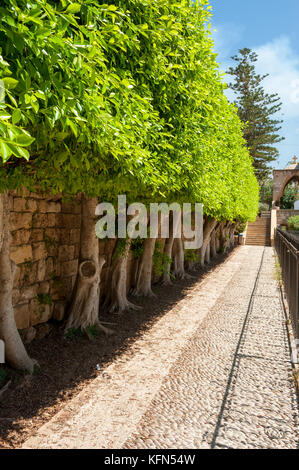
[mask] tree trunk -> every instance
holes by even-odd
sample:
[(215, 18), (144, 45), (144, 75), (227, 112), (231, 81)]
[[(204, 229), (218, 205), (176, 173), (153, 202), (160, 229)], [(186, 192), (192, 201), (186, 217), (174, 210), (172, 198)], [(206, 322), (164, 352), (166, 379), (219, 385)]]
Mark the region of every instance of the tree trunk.
[(230, 236), (230, 247), (231, 249), (234, 248), (235, 243), (234, 239), (234, 235), (236, 226), (236, 224), (233, 224), (230, 228), (230, 232), (229, 230)]
[[(164, 249), (164, 255), (165, 255), (170, 259), (172, 259), (172, 252), (174, 241), (174, 233), (177, 227), (173, 227), (174, 221), (173, 215), (171, 215), (169, 219), (169, 238), (166, 239)], [(166, 266), (161, 278), (161, 284), (166, 286), (167, 285), (171, 285), (172, 283), (170, 277), (171, 266), (171, 262), (168, 262)]]
[(191, 277), (190, 275), (185, 272), (184, 259), (184, 246), (182, 238), (175, 238), (173, 244), (173, 252), (174, 271), (173, 273), (177, 280), (178, 279), (190, 279)]
[(221, 223), (220, 223), (216, 232), (215, 238), (216, 254), (218, 254), (221, 250), (220, 239), (221, 233), (220, 235), (221, 229)]
[(108, 282), (109, 289), (104, 306), (110, 313), (115, 313), (120, 314), (128, 310), (139, 310), (141, 307), (130, 302), (127, 298), (127, 260), (130, 248), (131, 239), (119, 239), (117, 243), (114, 251), (112, 264), (109, 271)]
[(229, 245), (229, 239), (228, 230), (230, 226), (230, 222), (228, 221), (229, 222), (224, 222), (221, 224), (220, 233), (220, 248), (223, 253), (226, 253), (228, 249)]
[(204, 226), (203, 235), (203, 244), (201, 248), (200, 249), (200, 263), (202, 267), (204, 266), (207, 248), (210, 241), (210, 237), (212, 232), (215, 228), (217, 224), (217, 221), (213, 219), (207, 219)]
[(73, 328), (80, 328), (83, 330), (91, 326), (97, 325), (108, 334), (110, 331), (101, 325), (99, 321), (100, 276), (102, 268), (105, 263), (105, 257), (99, 257), (99, 241), (95, 233), (95, 210), (98, 202), (96, 197), (88, 199), (84, 196), (82, 197), (81, 214), (82, 214), (81, 225), (80, 260), (74, 298), (70, 308), (69, 316), (66, 325), (66, 330)]
[(205, 262), (208, 264), (210, 263), (211, 255), (211, 248), (210, 243), (211, 245), (210, 241), (209, 241), (206, 248), (205, 258)]
[(7, 362), (14, 368), (33, 372), (34, 366), (37, 363), (28, 356), (17, 329), (14, 316), (14, 312), (12, 302), (12, 297), (13, 283), (16, 265), (10, 259), (10, 242), (9, 219), (9, 198), (7, 193), (0, 195), (0, 283), (1, 287), (0, 296), (0, 338), (5, 342), (5, 354)]
[(217, 226), (213, 231), (211, 235), (210, 247), (210, 251), (211, 257), (212, 259), (216, 257), (217, 255), (216, 238), (217, 240)]
[(132, 291), (132, 295), (137, 296), (151, 297), (155, 297), (155, 295), (152, 291), (152, 271), (153, 255), (155, 247), (156, 238), (148, 238), (144, 240), (144, 249), (138, 264), (137, 263), (136, 277), (134, 285), (135, 286)]

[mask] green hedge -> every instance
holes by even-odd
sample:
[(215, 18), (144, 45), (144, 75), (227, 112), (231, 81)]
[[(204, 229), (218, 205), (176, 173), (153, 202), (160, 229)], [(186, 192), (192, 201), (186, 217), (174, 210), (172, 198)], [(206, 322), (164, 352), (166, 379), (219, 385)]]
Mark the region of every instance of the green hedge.
[(289, 229), (299, 231), (299, 216), (293, 216), (288, 219), (288, 227)]
[(7, 89), (5, 103), (0, 104), (0, 152), (3, 162), (0, 168), (0, 189), (38, 186), (48, 191), (75, 194), (81, 191), (111, 201), (119, 194), (127, 193), (128, 199), (197, 201), (204, 204), (206, 214), (222, 219), (254, 220), (258, 209), (258, 186), (235, 107), (226, 99), (208, 26), (210, 14), (208, 2), (157, 0), (80, 1), (4, 0), (0, 9), (0, 75)]

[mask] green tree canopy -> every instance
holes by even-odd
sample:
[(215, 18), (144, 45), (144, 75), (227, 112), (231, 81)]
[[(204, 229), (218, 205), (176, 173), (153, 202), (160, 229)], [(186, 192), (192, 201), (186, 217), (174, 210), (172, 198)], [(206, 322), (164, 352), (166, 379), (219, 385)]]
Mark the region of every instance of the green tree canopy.
[(282, 121), (275, 117), (280, 110), (282, 105), (278, 94), (267, 94), (262, 86), (262, 82), (268, 75), (260, 75), (256, 73), (255, 67), (258, 57), (256, 53), (247, 48), (239, 50), (239, 54), (231, 57), (236, 63), (235, 67), (230, 67), (228, 73), (233, 76), (234, 81), (228, 85), (236, 93), (236, 104), (238, 108), (238, 114), (242, 122), (245, 124), (243, 132), (254, 166), (258, 180), (261, 184), (263, 180), (271, 171), (269, 164), (277, 159), (279, 153), (275, 145), (283, 140), (279, 133)]
[(227, 101), (213, 50), (213, 44), (207, 27), (210, 14), (208, 2), (157, 0), (80, 1), (4, 0), (0, 9), (0, 75), (6, 87), (6, 99), (0, 106), (0, 150), (3, 162), (0, 174), (1, 190), (25, 186), (69, 194), (81, 192), (112, 201), (119, 194), (126, 193), (132, 199), (177, 199), (204, 203), (206, 213), (219, 219), (255, 219), (258, 201), (258, 186), (242, 134), (242, 127), (235, 107)]

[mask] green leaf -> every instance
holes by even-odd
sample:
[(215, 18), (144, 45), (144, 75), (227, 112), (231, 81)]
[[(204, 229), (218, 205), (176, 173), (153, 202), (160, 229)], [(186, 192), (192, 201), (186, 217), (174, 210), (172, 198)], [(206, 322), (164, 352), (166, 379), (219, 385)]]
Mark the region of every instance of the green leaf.
[(19, 146), (25, 147), (30, 145), (36, 140), (29, 135), (24, 133), (19, 135), (13, 141)]
[(70, 4), (67, 8), (66, 11), (67, 13), (71, 13), (73, 14), (78, 13), (81, 9), (81, 5), (77, 3), (72, 3), (74, 4)]
[(22, 116), (21, 110), (19, 109), (15, 109), (12, 114), (12, 122), (14, 125), (18, 123), (20, 120)]
[(0, 108), (0, 120), (6, 120), (11, 118), (11, 116), (8, 112), (4, 111), (3, 112)]
[(4, 163), (10, 159), (8, 158), (12, 155), (12, 151), (10, 147), (5, 143), (0, 141), (0, 151), (2, 159)]
[(19, 83), (18, 80), (14, 79), (10, 77), (6, 77), (1, 80), (4, 82), (6, 88), (9, 89), (14, 89), (17, 85)]
[(10, 149), (11, 149), (13, 154), (18, 158), (24, 158), (28, 161), (30, 156), (28, 151), (26, 149), (13, 144), (9, 144)]

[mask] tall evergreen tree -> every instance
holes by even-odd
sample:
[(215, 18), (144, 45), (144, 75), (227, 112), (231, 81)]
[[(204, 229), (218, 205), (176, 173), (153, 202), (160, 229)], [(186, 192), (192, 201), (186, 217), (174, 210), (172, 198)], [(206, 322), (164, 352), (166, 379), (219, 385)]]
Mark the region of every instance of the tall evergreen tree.
[(279, 133), (282, 121), (277, 118), (277, 113), (281, 110), (282, 104), (280, 98), (277, 94), (267, 94), (261, 84), (268, 74), (262, 76), (256, 73), (255, 67), (255, 63), (258, 59), (257, 54), (248, 48), (239, 50), (239, 54), (231, 57), (236, 63), (236, 67), (230, 67), (228, 73), (234, 77), (234, 81), (227, 85), (236, 93), (236, 98), (235, 103), (238, 108), (238, 113), (241, 120), (245, 125), (243, 131), (244, 136), (251, 155), (259, 183), (262, 184), (271, 171), (269, 164), (277, 159), (279, 153), (275, 145), (285, 139)]

